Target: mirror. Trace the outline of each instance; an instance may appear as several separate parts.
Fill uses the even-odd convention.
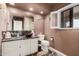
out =
[[[18,31],[22,31],[24,28],[24,22],[22,17],[18,17],[14,16],[12,22],[12,30],[16,31],[20,30]]]
[[[34,18],[32,17],[24,17],[24,30],[32,30],[30,31],[34,30]]]

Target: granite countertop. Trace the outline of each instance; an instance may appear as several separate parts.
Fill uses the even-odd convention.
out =
[[[21,36],[19,37],[14,37],[2,39],[2,42],[6,42],[13,41],[21,40],[32,39],[38,38],[39,37],[34,37],[26,38],[25,36]]]

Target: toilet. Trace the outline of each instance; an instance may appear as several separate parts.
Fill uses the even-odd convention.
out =
[[[47,52],[48,52],[49,45],[49,41],[45,40],[44,41],[45,35],[41,34],[39,34],[39,41],[41,41],[41,47],[42,51]]]

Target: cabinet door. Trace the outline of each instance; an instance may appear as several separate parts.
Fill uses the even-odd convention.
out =
[[[2,45],[2,55],[5,56],[18,56],[19,54],[19,49],[18,44],[19,46],[19,41],[11,41],[9,42],[3,42]]]
[[[38,39],[31,39],[31,53],[34,53],[38,51]]]
[[[30,54],[30,40],[28,39],[26,40],[22,40],[21,45],[21,56],[28,55]]]

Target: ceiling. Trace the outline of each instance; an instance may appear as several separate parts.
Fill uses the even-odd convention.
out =
[[[52,11],[54,11],[59,9],[71,3],[15,3],[15,5],[11,5],[8,3],[6,4],[9,6],[14,7],[22,10],[27,11],[34,13],[40,14],[40,11],[43,11],[44,12],[43,15],[47,15],[48,14]],[[29,8],[33,8],[35,10],[31,11],[29,10]]]

